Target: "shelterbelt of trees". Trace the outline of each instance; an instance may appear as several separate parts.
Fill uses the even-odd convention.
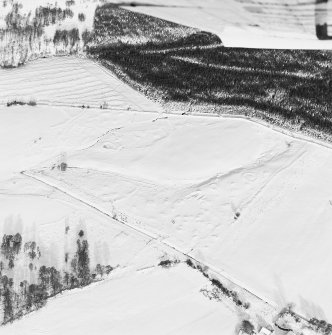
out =
[[[43,252],[35,241],[24,241],[24,237],[20,233],[3,235],[0,250],[0,325],[13,321],[30,312],[45,306],[48,298],[56,295],[66,290],[86,286],[95,281],[100,280],[107,275],[113,270],[112,266],[99,264],[92,270],[90,265],[89,246],[88,240],[85,237],[82,229],[76,238],[76,251],[74,254],[64,253],[63,257],[65,264],[64,269],[58,269],[54,266],[48,266],[44,265],[41,257]],[[17,267],[22,276],[17,279],[17,273],[16,269]],[[69,228],[67,226],[65,235],[68,234]]]
[[[69,5],[65,8],[50,5],[46,6],[38,6],[34,10],[27,13],[22,10],[24,5],[15,2],[11,3],[3,2],[3,6],[7,7],[11,6],[10,9],[3,19],[2,26],[0,30],[0,67],[15,67],[23,64],[32,59],[53,54],[62,53],[73,53],[79,51],[79,46],[80,38],[77,28],[63,31],[56,28],[54,38],[45,34],[45,27],[53,25],[57,26],[60,22],[74,18],[74,13]],[[80,12],[76,20],[81,21],[85,19]]]

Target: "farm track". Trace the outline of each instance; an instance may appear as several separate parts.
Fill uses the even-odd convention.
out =
[[[202,267],[208,267],[211,274],[227,281],[250,296],[251,301],[258,301],[265,306],[269,310],[275,313],[277,312],[275,303],[256,294],[249,288],[232,277],[221,269],[219,269],[208,263],[202,261],[190,255],[190,253],[176,246],[163,241],[161,237],[149,231],[128,223],[118,218],[114,219],[112,215],[93,203],[72,193],[67,190],[37,177],[27,171],[23,171],[22,174],[27,177],[31,178],[50,187],[54,190],[58,191],[87,206],[105,216],[114,220],[120,225],[124,225],[137,233],[149,238],[156,243],[185,257],[194,261]],[[267,127],[275,131],[286,135],[298,140],[311,143],[332,149],[332,145],[306,136],[290,132],[281,127],[277,127],[259,119],[256,119],[249,116],[240,115],[220,114],[191,113],[181,117],[190,117],[194,116],[199,117],[214,117],[246,120],[262,126]],[[37,105],[54,107],[83,108],[78,104],[55,102],[48,100],[40,101]],[[160,111],[154,110],[130,109],[118,106],[110,108],[105,108],[105,110],[113,111],[136,112],[156,113],[160,115]],[[164,112],[163,115],[174,115],[179,116],[184,113],[180,112]],[[114,74],[111,74],[109,70],[103,69],[105,73],[119,80]],[[91,103],[90,108],[100,108],[100,105]],[[302,320],[307,321],[304,317],[298,315]],[[102,68],[100,64],[96,62],[97,66]]]
[[[142,236],[147,237],[162,246],[169,250],[177,253],[199,264],[202,268],[207,267],[210,273],[220,279],[228,282],[236,287],[247,295],[251,297],[251,301],[254,300],[265,306],[271,312],[277,313],[277,307],[275,303],[261,297],[257,294],[253,292],[250,288],[246,288],[244,284],[233,278],[222,270],[217,268],[209,263],[203,262],[196,257],[174,245],[168,243],[162,240],[162,236],[160,236],[151,232],[124,221],[117,217],[113,216],[113,213],[108,213],[97,205],[74,194],[58,185],[55,185],[27,171],[22,171],[21,174],[43,184],[48,186],[57,191],[71,198],[109,218],[113,220],[120,225],[124,225]]]
[[[124,226],[139,235],[151,239],[147,242],[149,243],[153,242],[169,251],[179,255],[194,262],[202,268],[207,268],[208,269],[207,273],[213,278],[217,278],[223,282],[228,282],[227,286],[234,287],[249,303],[253,303],[254,306],[261,306],[260,310],[266,314],[276,316],[279,312],[277,304],[275,302],[263,297],[241,282],[234,278],[223,270],[207,262],[205,262],[196,257],[191,255],[192,249],[189,252],[182,249],[175,245],[168,243],[163,240],[163,236],[153,233],[146,229],[143,229],[127,222],[120,217],[112,215],[115,214],[106,211],[96,204],[63,188],[48,181],[38,177],[34,174],[27,171],[22,171],[21,174],[38,182],[50,187],[53,191],[57,191],[84,205],[106,217],[113,220],[116,224]],[[295,313],[295,315],[307,324],[309,320],[301,314]]]
[[[317,145],[328,149],[332,149],[332,144],[328,141],[317,139],[311,136],[299,133],[293,132],[285,128],[278,126],[272,124],[257,118],[252,117],[239,114],[215,113],[201,113],[195,112],[187,113],[183,113],[183,111],[164,111],[160,114],[160,111],[143,110],[123,108],[119,107],[113,107],[111,108],[103,108],[103,110],[114,111],[132,112],[143,113],[154,113],[159,115],[162,114],[167,117],[167,115],[194,117],[208,117],[230,119],[238,119],[248,121],[272,130],[273,131],[285,135],[294,139]],[[62,107],[82,109],[100,109],[100,105],[96,105],[90,104],[86,106],[81,105],[77,104],[69,104],[53,102],[47,101],[49,102],[42,102],[37,104],[41,106],[58,107]],[[5,106],[5,103],[0,103],[0,105]]]

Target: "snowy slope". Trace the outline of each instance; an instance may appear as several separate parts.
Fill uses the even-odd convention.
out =
[[[83,58],[73,57],[56,57],[51,59],[40,59],[32,62],[21,68],[11,69],[4,69],[0,71],[0,103],[6,103],[14,100],[25,101],[35,100],[38,105],[45,104],[72,106],[84,106],[96,107],[105,106],[114,109],[155,111],[158,107],[140,94],[120,81],[107,70],[90,61]]]
[[[94,145],[66,156],[70,169],[65,173],[47,169],[33,175],[89,202],[97,203],[108,212],[124,213],[129,221],[153,233],[161,236],[163,240],[215,268],[223,270],[252,291],[281,306],[289,302],[296,302],[298,310],[307,316],[330,317],[331,306],[324,283],[331,281],[329,249],[330,222],[332,214],[329,179],[332,155],[330,150],[285,136],[246,121],[192,117],[177,117],[173,116],[153,122],[156,118],[152,114],[150,121],[135,119],[135,127],[131,124],[107,134]],[[324,260],[324,264],[314,261],[318,259]]]
[[[106,281],[81,290],[80,289],[67,293],[51,301],[45,308],[22,320],[1,329],[1,333],[5,335],[34,335],[41,334],[56,335],[60,334],[71,335],[96,334],[100,335],[113,334],[135,334],[139,335],[160,334],[208,334],[233,334],[238,316],[221,304],[216,302],[211,302],[198,291],[208,284],[207,280],[199,274],[189,270],[187,266],[183,265],[170,269],[153,269],[129,273],[114,273],[113,277]]]
[[[3,159],[0,169],[0,192],[1,202],[0,221],[4,223],[0,228],[0,233],[5,234],[27,231],[32,234],[38,234],[39,229],[46,235],[49,227],[54,228],[54,235],[50,238],[55,244],[62,245],[66,222],[72,222],[74,231],[84,221],[88,227],[95,225],[96,218],[89,218],[88,212],[62,196],[55,196],[52,188],[42,186],[34,181],[22,176],[19,172],[46,165],[55,158],[62,157],[63,153],[79,150],[95,143],[110,127],[115,128],[131,121],[135,116],[131,109],[143,110],[147,108],[158,111],[159,107],[125,85],[90,61],[67,57],[35,61],[23,68],[0,71],[1,83],[1,99],[11,101],[15,98],[21,101],[29,101],[31,92],[44,99],[37,99],[37,106],[0,106],[1,131],[0,136],[0,155]],[[89,104],[109,102],[110,110],[100,109],[95,110],[76,108],[47,106],[51,104],[65,103],[69,105],[81,102]],[[102,236],[106,237],[108,233],[97,230],[93,238],[96,242]],[[69,82],[67,89],[61,89],[62,81]],[[121,111],[116,116],[111,113],[113,108]],[[31,86],[30,78],[34,79],[35,85]],[[146,237],[137,239],[146,243]],[[115,226],[115,236],[120,232]],[[14,92],[19,92],[20,96],[14,96]],[[39,238],[45,242],[45,235]],[[146,118],[143,112],[142,119]],[[101,91],[100,95],[95,91]],[[53,240],[58,236],[59,240]],[[126,242],[126,236],[122,241]]]
[[[154,269],[137,273],[136,269],[154,266],[164,257],[185,257],[180,253],[187,253],[214,270],[280,308],[288,302],[295,302],[297,311],[309,316],[332,319],[329,283],[332,278],[330,248],[330,223],[332,214],[330,181],[332,161],[331,149],[291,137],[249,121],[236,118],[219,118],[160,114],[160,108],[122,83],[89,60],[64,57],[37,61],[23,68],[0,71],[0,76],[8,83],[1,86],[1,101],[5,103],[9,99],[36,99],[37,106],[0,106],[0,155],[3,159],[0,168],[0,233],[22,232],[23,236],[36,238],[44,248],[40,262],[65,267],[63,253],[67,248],[64,230],[70,224],[70,241],[74,241],[78,231],[83,227],[91,247],[91,261],[94,266],[99,262],[120,266],[105,283],[67,294],[55,299],[45,308],[4,329],[8,334],[63,333],[66,328],[71,335],[80,317],[85,333],[92,333],[95,326],[89,316],[97,301],[103,301],[94,319],[101,334],[112,327],[115,334],[130,333],[137,327],[144,333],[155,333],[158,325],[166,333],[231,334],[235,328],[237,310],[230,315],[224,304],[211,302],[198,291],[208,282],[193,270],[181,266],[170,269]],[[65,160],[69,167],[66,171],[60,171],[55,167]],[[72,84],[64,90],[60,87],[64,81]],[[99,108],[73,108],[84,104]],[[35,92],[29,86],[29,80],[34,80]],[[108,109],[99,109],[106,99]],[[24,274],[18,272],[14,274],[19,281]],[[165,304],[169,293],[170,305]],[[103,92],[95,98],[95,92]],[[156,322],[143,322],[150,319]]]
[[[134,112],[133,110],[143,111],[148,108],[157,112],[152,115],[157,118],[160,108],[114,78],[89,61],[69,57],[36,61],[23,68],[1,71],[2,80],[1,97],[3,102],[15,99],[26,101],[32,98],[37,99],[37,106],[0,106],[1,131],[0,136],[0,155],[3,159],[0,169],[0,234],[21,234],[24,243],[30,241],[36,242],[42,255],[32,262],[37,269],[29,270],[29,260],[23,257],[15,257],[15,268],[4,273],[13,278],[15,291],[23,279],[33,284],[38,282],[38,267],[44,265],[67,271],[69,265],[65,259],[65,253],[71,260],[75,252],[78,232],[84,231],[84,238],[89,242],[89,255],[91,269],[98,264],[108,264],[115,267],[106,281],[94,284],[86,288],[65,292],[49,301],[45,307],[0,330],[4,334],[89,334],[93,333],[138,334],[168,333],[179,334],[183,332],[217,334],[221,328],[225,333],[232,333],[238,322],[237,311],[229,304],[209,301],[199,290],[203,288],[210,288],[210,282],[199,273],[185,265],[179,265],[170,269],[156,268],[161,259],[176,258],[185,259],[182,255],[144,234],[120,223],[108,216],[52,187],[41,183],[19,172],[48,165],[50,161],[58,165],[66,154],[92,146],[110,130],[120,128],[132,123],[150,121],[151,114]],[[77,104],[98,105],[106,101],[108,109],[92,108],[72,108]],[[73,83],[65,89],[60,89],[64,80]],[[35,90],[31,89],[29,78],[33,78]],[[97,90],[103,91],[101,95],[95,94]],[[3,313],[1,304],[1,319]]]
[[[39,265],[54,266],[61,269],[66,267],[64,255],[67,251],[70,257],[75,251],[78,231],[83,230],[89,244],[90,264],[92,269],[98,264],[126,267],[134,264],[139,267],[155,265],[164,254],[163,250],[153,245],[146,247],[150,239],[125,227],[121,227],[114,221],[106,216],[102,216],[93,210],[55,191],[51,187],[46,188],[32,180],[20,177],[1,184],[1,192],[0,196],[2,207],[0,215],[1,229],[0,234],[13,234],[20,233],[25,241],[34,241],[40,246],[41,256],[38,261]],[[26,271],[27,264],[21,264],[14,267],[13,274],[15,284],[19,284],[27,274],[32,279],[37,274]]]

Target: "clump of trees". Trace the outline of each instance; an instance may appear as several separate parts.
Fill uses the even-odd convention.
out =
[[[164,259],[159,262],[158,266],[160,266],[164,268],[170,268],[170,267],[179,263],[179,260],[177,259],[172,260],[170,259]]]
[[[80,22],[84,22],[86,19],[86,17],[84,13],[79,13],[78,16],[78,18]]]
[[[16,3],[12,3],[12,10],[6,15],[5,19],[6,25],[8,30],[18,30],[22,33],[26,33],[30,31],[40,32],[43,27],[55,24],[68,18],[73,18],[74,14],[70,8],[62,9],[57,7],[43,6],[39,6],[35,11],[34,16],[30,13],[26,15],[21,13],[22,4]]]
[[[114,269],[112,266],[108,265],[104,266],[106,265],[97,264],[95,270],[91,275],[92,278],[95,279],[101,278],[105,275],[109,275]]]
[[[44,52],[43,44],[44,40],[49,44],[49,38],[44,35],[44,28],[51,25],[54,25],[61,21],[74,17],[73,11],[68,7],[64,9],[51,6],[41,6],[37,8],[34,13],[30,12],[29,14],[22,13],[21,9],[22,5],[15,2],[10,4],[11,5],[11,9],[5,18],[6,28],[0,30],[0,53],[5,56],[0,65],[4,67],[13,67],[24,63],[33,55]]]
[[[278,315],[279,319],[283,320],[288,318],[293,320],[297,323],[299,323],[301,321],[299,317],[294,311],[294,304],[291,303],[289,304],[283,308],[281,310]]]
[[[328,335],[332,334],[332,324],[329,323],[324,320],[320,320],[316,318],[312,318],[309,320],[309,324],[313,327],[310,327],[319,333],[326,335]]]
[[[13,279],[9,278],[5,275],[1,277],[0,286],[1,298],[3,305],[3,310],[4,318],[3,316],[4,323],[6,323],[13,320],[14,316],[14,308],[12,303],[14,296],[13,283]]]
[[[84,32],[83,30],[82,36],[82,40],[85,46],[87,46],[93,39],[93,32],[86,30]]]
[[[227,288],[222,282],[215,278],[210,277],[208,273],[207,268],[202,266],[199,264],[194,264],[194,263],[189,257],[186,261],[186,264],[190,267],[199,271],[207,278],[208,278],[213,286],[212,291],[206,290],[205,289],[201,290],[209,299],[221,300],[223,296],[224,297],[227,297],[233,300],[233,301],[237,306],[242,308],[247,309],[251,306],[248,302],[241,301],[243,300],[240,298],[238,293],[232,290]]]
[[[191,267],[195,269],[196,268],[194,264],[191,259],[188,258],[186,261],[186,264]]]
[[[301,324],[301,328],[307,330],[311,333],[312,329],[316,334],[331,335],[332,333],[332,324],[331,324],[324,320],[320,320],[316,318],[312,318],[309,320],[304,319],[294,312],[294,304],[289,304],[282,309],[279,313],[275,322],[275,325],[280,329],[285,332],[289,332],[297,328],[299,324]]]
[[[1,253],[6,261],[7,259],[8,261],[8,266],[11,270],[14,266],[14,262],[15,256],[19,253],[21,249],[22,239],[21,235],[18,233],[14,235],[4,235],[2,240],[1,249]]]
[[[82,237],[81,238],[77,240],[77,250],[75,260],[76,258],[76,271],[78,279],[79,279],[80,285],[86,285],[90,283],[91,282],[90,269],[89,248],[88,242],[87,240],[83,240]]]
[[[67,0],[66,2],[66,6],[69,7],[75,5],[75,1],[73,0]]]
[[[30,284],[25,280],[20,283],[20,289],[15,299],[11,302],[16,308],[16,312],[14,315],[14,320],[30,312],[38,309],[46,305],[47,293],[40,284]]]
[[[243,320],[241,323],[240,328],[240,332],[241,330],[243,334],[247,334],[250,335],[255,334],[255,328],[253,324],[248,320]]]
[[[168,260],[163,260],[159,262],[161,263],[157,264],[162,267],[167,268],[171,267],[172,263],[173,265],[172,261],[167,259]]]
[[[219,299],[218,298],[220,293],[224,296],[228,297],[233,300],[233,301],[237,306],[242,307],[247,310],[250,306],[249,303],[245,302],[245,303],[241,300],[237,292],[234,291],[229,289],[220,282],[219,280],[215,279],[211,279],[211,282],[214,287],[212,291],[212,297]]]
[[[20,13],[20,9],[23,7],[22,4],[17,3],[13,3],[12,6],[12,10],[7,14],[5,18],[6,26],[10,29],[16,30],[24,28],[29,23],[30,15],[27,16]]]
[[[79,30],[76,28],[74,28],[70,30],[56,30],[53,40],[53,43],[56,45],[62,43],[63,43],[65,47],[69,47],[68,46],[72,48],[80,41],[80,37]]]
[[[101,280],[104,276],[109,275],[114,268],[109,265],[105,265],[97,264],[96,268],[92,270],[90,265],[89,244],[86,238],[83,230],[81,230],[76,241],[76,251],[71,260],[69,254],[65,252],[66,261],[70,266],[67,271],[60,270],[53,266],[40,265],[37,268],[35,260],[40,260],[41,254],[40,249],[35,241],[29,241],[25,242],[22,249],[22,236],[18,233],[14,235],[4,235],[1,243],[0,266],[0,301],[2,308],[3,315],[2,322],[4,324],[12,321],[32,311],[43,307],[46,303],[48,298],[54,296],[66,290],[85,286],[97,280]],[[27,279],[22,281],[18,284],[14,285],[14,278],[9,277],[10,270],[14,267],[14,259],[22,259],[27,256],[30,262],[27,265],[30,271],[37,270],[37,282],[30,283]]]
[[[37,258],[38,259],[40,258],[41,254],[39,246],[38,247],[35,241],[29,241],[24,244],[24,252],[27,253],[27,254],[32,261]]]
[[[74,15],[73,11],[69,8],[62,9],[57,7],[52,7],[46,6],[48,7],[39,6],[35,11],[35,15],[33,21],[33,26],[39,26],[43,27],[51,25],[53,25],[64,20],[68,18],[72,18],[75,16]]]
[[[19,105],[24,106],[22,105],[36,106],[37,104],[38,103],[34,100],[30,100],[26,102],[24,101],[16,100],[12,100],[14,101],[8,101],[6,105],[8,106],[6,107],[16,106],[14,105]]]

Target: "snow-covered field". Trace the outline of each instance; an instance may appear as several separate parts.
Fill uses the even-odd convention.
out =
[[[199,290],[211,284],[201,274],[181,264],[169,269],[156,268],[157,262],[168,257],[184,260],[188,254],[233,283],[235,289],[245,288],[278,308],[294,301],[296,310],[305,316],[332,319],[329,283],[332,279],[330,244],[332,211],[331,149],[285,135],[245,119],[162,114],[159,107],[131,89],[89,60],[70,57],[37,60],[23,68],[0,71],[0,100],[4,103],[13,99],[23,100],[36,99],[37,106],[0,106],[0,156],[2,160],[0,167],[1,233],[22,232],[22,236],[33,236],[43,247],[41,262],[66,266],[60,256],[66,248],[65,228],[69,225],[74,236],[83,227],[89,240],[92,264],[103,263],[118,267],[106,281],[53,298],[46,307],[0,330],[5,334],[107,334],[232,334],[241,313],[226,303],[210,301]],[[56,166],[62,162],[68,163],[67,171],[60,171]],[[84,104],[92,108],[76,108]]]
[[[142,98],[141,94],[132,89],[120,81],[106,69],[91,61],[83,58],[73,57],[56,57],[49,59],[41,59],[30,63],[21,68],[11,69],[4,69],[0,71],[0,103],[6,103],[14,100],[28,102],[31,100],[36,101],[38,105],[58,105],[82,107],[109,107],[113,110],[127,110],[154,111],[159,108],[146,99]]]
[[[125,274],[115,273],[113,278],[89,287],[83,290],[79,289],[70,292],[49,302],[47,307],[11,325],[6,326],[0,330],[3,335],[37,335],[42,334],[53,335],[64,334],[69,335],[96,334],[101,335],[112,334],[127,335],[135,334],[139,335],[154,334],[198,334],[232,334],[238,321],[236,314],[218,302],[212,302],[202,295],[199,291],[201,287],[209,286],[208,281],[198,273],[189,271],[185,264],[171,269],[149,269]]]
[[[332,219],[331,188],[330,180],[332,159],[331,150],[282,135],[248,121],[197,117],[173,116],[158,119],[152,114],[149,121],[136,116],[135,122],[116,128],[110,125],[110,130],[94,144],[76,152],[67,152],[67,162],[70,168],[64,173],[46,168],[41,172],[37,171],[33,175],[88,202],[97,203],[108,213],[125,213],[129,221],[161,237],[163,241],[228,274],[249,289],[281,307],[288,302],[296,302],[298,311],[308,316],[331,317],[332,306],[324,284],[332,279],[329,265],[332,261],[329,255],[331,227],[328,222]]]
[[[0,75],[6,80],[8,85],[1,85],[2,102],[16,98],[27,101],[33,92],[38,106],[0,106],[0,117],[2,126],[0,134],[0,154],[3,158],[1,166],[0,197],[1,207],[0,214],[0,234],[21,234],[24,241],[34,240],[40,248],[41,256],[35,264],[67,269],[63,254],[74,252],[76,234],[82,229],[89,243],[90,265],[109,264],[116,268],[105,282],[94,284],[84,289],[77,289],[52,299],[46,307],[25,317],[21,320],[2,328],[1,332],[5,334],[89,334],[94,333],[107,334],[111,331],[118,334],[134,333],[141,334],[166,333],[179,334],[183,331],[199,334],[205,331],[213,335],[216,329],[222,329],[227,333],[231,333],[239,321],[236,310],[216,302],[211,302],[199,290],[211,286],[208,280],[184,264],[170,269],[157,268],[157,264],[164,259],[178,257],[185,259],[180,253],[119,222],[64,193],[21,174],[20,171],[47,166],[51,162],[58,164],[61,158],[95,144],[102,136],[113,128],[118,128],[158,117],[160,109],[140,95],[89,61],[75,58],[59,58],[36,61],[23,68],[1,71]],[[33,283],[37,281],[38,273],[28,270],[28,264],[23,260],[18,262],[10,274],[14,279],[15,287],[23,278]],[[93,108],[87,109],[72,107],[84,103],[89,106],[104,104],[108,109]],[[34,78],[35,91],[29,89],[29,78]],[[61,90],[62,80],[73,84]],[[141,113],[149,108],[157,113]],[[20,95],[14,95],[15,89]]]

